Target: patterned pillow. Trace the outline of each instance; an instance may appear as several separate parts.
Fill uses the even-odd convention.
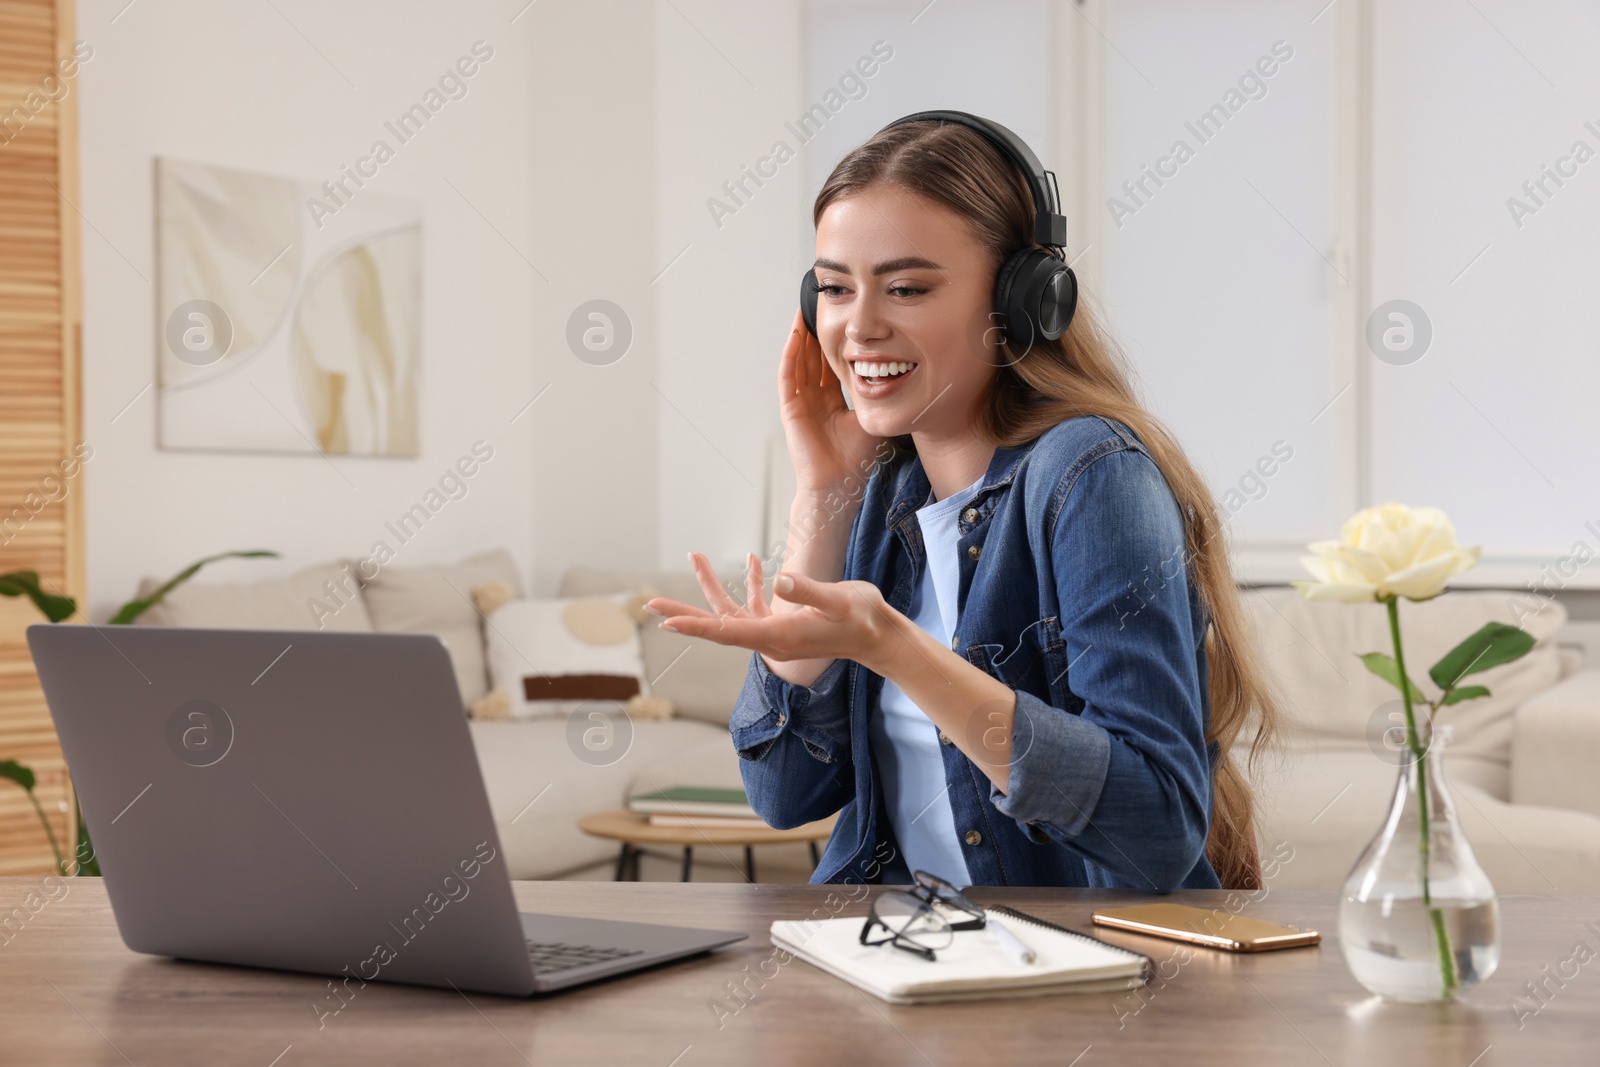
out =
[[[587,702],[602,701],[624,706],[637,696],[648,695],[638,624],[629,609],[631,592],[606,596],[513,600],[489,613],[484,626],[492,687],[511,718],[563,717]]]

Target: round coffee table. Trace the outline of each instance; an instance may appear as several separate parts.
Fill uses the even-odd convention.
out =
[[[753,847],[757,845],[803,842],[809,843],[813,866],[820,860],[817,841],[827,839],[832,833],[837,815],[785,831],[769,827],[741,828],[650,825],[647,815],[624,809],[614,809],[578,819],[578,827],[588,835],[619,841],[621,845],[614,880],[639,880],[638,860],[640,852],[648,845],[682,846],[682,882],[690,881],[693,848],[699,846],[731,846],[744,848],[745,870],[748,881],[755,882]]]

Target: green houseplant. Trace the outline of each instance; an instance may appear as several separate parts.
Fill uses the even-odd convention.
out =
[[[36,777],[32,769],[14,760],[0,761],[0,778],[9,779],[24,789],[39,818],[52,847],[58,871],[64,875],[81,874],[96,876],[101,874],[79,809],[76,820],[74,852],[76,871],[63,854],[59,842],[35,793]],[[75,614],[79,607],[73,598],[48,592],[36,570],[20,570],[0,574],[0,594],[9,597],[27,596],[51,623],[63,622]],[[278,557],[278,553],[267,550],[246,550],[226,552],[206,557],[182,569],[147,597],[130,600],[121,606],[107,622],[112,625],[130,625],[148,609],[161,602],[171,591],[191,578],[209,563],[228,558]]]

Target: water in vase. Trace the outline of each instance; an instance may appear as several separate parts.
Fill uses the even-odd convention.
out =
[[[1365,987],[1395,1000],[1423,1002],[1441,999],[1444,982],[1442,959],[1429,909],[1417,898],[1375,898],[1364,903],[1346,895],[1340,904],[1341,951],[1353,975]],[[1482,901],[1436,900],[1454,958],[1459,995],[1490,976],[1498,966],[1500,954],[1497,900],[1492,896]]]

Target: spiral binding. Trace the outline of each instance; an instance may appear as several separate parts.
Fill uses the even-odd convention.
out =
[[[1149,955],[1099,938],[1093,935],[1058,924],[1021,911],[1007,904],[988,906],[988,910],[994,911],[1022,922],[1046,928],[1106,947],[1140,959],[1142,963],[1141,979],[1147,983],[1155,974],[1155,962]]]

